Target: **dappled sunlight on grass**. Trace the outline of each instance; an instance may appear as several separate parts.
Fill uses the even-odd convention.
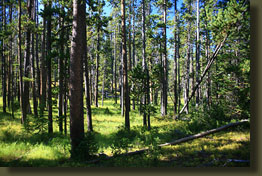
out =
[[[147,147],[151,148],[148,152],[134,156],[124,157],[118,157],[115,159],[103,161],[99,164],[92,164],[88,165],[84,163],[70,160],[70,136],[59,133],[57,117],[57,108],[54,104],[53,121],[54,134],[50,135],[45,131],[38,134],[36,131],[26,129],[20,122],[21,114],[19,109],[15,114],[15,119],[12,118],[10,112],[2,113],[0,108],[0,166],[97,166],[110,166],[133,167],[170,166],[174,167],[187,166],[200,167],[211,166],[219,166],[223,165],[226,159],[248,159],[250,148],[250,136],[248,130],[242,131],[228,131],[222,132],[178,145],[164,147],[159,150],[156,146],[159,144],[182,138],[193,134],[188,128],[188,121],[174,120],[171,115],[161,116],[158,108],[157,113],[151,116],[151,129],[149,132],[143,125],[143,118],[138,109],[130,111],[130,123],[131,127],[130,132],[126,132],[123,127],[125,119],[121,114],[121,110],[118,104],[114,104],[114,100],[105,99],[103,107],[96,107],[92,106],[92,116],[95,142],[98,147],[97,153],[103,153],[109,156],[119,152],[124,153],[128,151],[135,151]],[[67,114],[68,132],[70,132],[69,127],[69,120],[70,114],[68,110]],[[87,131],[86,110],[85,111],[84,121],[85,125],[85,131]],[[34,118],[32,114],[27,116],[31,124]],[[47,113],[45,110],[43,118],[47,119]]]

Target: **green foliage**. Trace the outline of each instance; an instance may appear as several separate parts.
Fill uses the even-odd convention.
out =
[[[87,132],[84,137],[83,139],[78,146],[74,154],[72,155],[71,153],[71,156],[74,156],[74,159],[79,160],[87,160],[92,158],[97,152],[99,148],[99,147],[95,138],[95,133],[91,132]]]
[[[111,149],[112,147],[112,153],[115,155],[119,154],[123,151],[128,152],[128,149],[132,147],[132,143],[135,139],[136,135],[135,131],[131,130],[129,131],[124,127],[126,126],[120,126],[119,125],[118,130],[112,137],[113,139]]]

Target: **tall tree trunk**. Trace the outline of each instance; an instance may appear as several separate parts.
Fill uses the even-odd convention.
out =
[[[178,84],[177,82],[178,86],[177,84],[178,90],[177,95],[178,95],[177,97],[178,101],[177,99],[178,103],[177,112],[181,111],[180,110],[181,100],[181,85],[180,70],[180,52],[179,54],[180,46],[180,40],[179,33],[180,35],[179,19],[179,15],[177,14],[178,19],[177,24],[177,31],[178,29],[177,34],[177,77],[178,81],[177,79]]]
[[[127,64],[127,58],[126,41],[126,32],[125,15],[125,0],[121,0],[121,24],[122,42],[122,49],[123,67],[123,82],[124,96],[125,114],[125,127],[128,131],[130,128],[130,122],[129,118],[130,104],[129,92],[128,79],[128,74],[127,69],[128,71]]]
[[[185,100],[183,101],[187,102],[189,97],[190,81],[190,65],[191,49],[191,20],[189,19],[188,18],[187,34],[187,55],[186,70],[185,91]],[[189,3],[189,14],[191,14],[191,0]],[[189,106],[187,106],[186,108],[186,112],[188,115],[189,110]]]
[[[84,79],[85,83],[85,93],[86,103],[87,119],[87,127],[88,131],[93,131],[92,118],[91,108],[90,101],[89,83],[89,67],[88,63],[87,50],[86,40],[84,40],[85,42],[84,47],[86,48],[85,51],[84,63],[85,73],[85,77],[84,75],[85,81]],[[85,36],[86,38],[86,35]]]
[[[145,27],[145,2],[146,1],[142,0],[142,45],[143,43],[142,52],[142,67],[144,72],[146,72],[147,67],[146,62],[146,44]],[[143,117],[143,126],[147,126],[147,118],[146,120],[147,115],[145,109],[145,108],[147,104],[147,92],[146,92],[145,92],[142,98],[142,103],[144,107],[143,110],[144,108]],[[143,89],[146,91],[147,89],[147,85],[145,79],[143,82]]]
[[[132,61],[133,67],[137,64],[135,56],[135,3],[134,1],[136,0],[132,0],[132,10],[133,8],[132,13],[133,11],[132,16],[132,22],[133,20],[132,27],[132,31],[133,35],[132,42]],[[135,98],[133,98],[132,101],[132,109],[135,110]],[[131,88],[133,91],[134,87],[134,86],[133,83]]]
[[[3,112],[6,113],[6,100],[7,102],[6,97],[7,99],[6,94],[7,93],[6,86],[6,65],[5,48],[5,42],[3,38],[2,43],[2,81],[3,97]],[[3,5],[2,16],[2,27],[3,31],[5,31],[6,25],[6,10],[5,3],[3,0],[2,4]]]
[[[102,106],[103,108],[104,99],[104,95],[105,91],[104,93],[105,81],[106,71],[105,67],[106,69],[106,65],[107,63],[105,58],[104,63],[103,72],[103,76],[102,89]]]
[[[196,81],[198,85],[199,80],[200,64],[199,65],[200,55],[200,41],[199,34],[200,30],[199,19],[199,0],[197,0],[197,23],[196,21],[197,25],[196,38]],[[200,90],[200,86],[196,92],[196,107],[198,106],[199,102]]]
[[[62,31],[61,30],[60,41],[60,54],[58,66],[59,72],[59,91],[58,100],[59,104],[58,110],[59,126],[59,130],[61,134],[63,131],[63,116],[64,96],[64,76],[64,62],[65,58],[64,53],[64,34],[65,36],[64,29],[64,15],[62,16],[60,16],[60,23]],[[63,5],[62,8],[63,9],[64,9]]]
[[[112,48],[111,52],[110,53],[111,63],[110,61],[111,65],[111,93],[113,97],[114,93],[114,52],[112,44],[113,42],[113,33],[111,33],[110,36],[110,42],[111,40],[110,44],[110,48]]]
[[[192,94],[194,87],[195,83],[195,79],[193,78],[195,78],[194,74],[195,76],[194,64],[193,49],[193,44],[190,44],[190,89]]]
[[[24,124],[26,120],[26,111],[24,111],[24,100],[23,83],[23,64],[22,55],[21,40],[21,12],[22,14],[21,7],[21,0],[18,1],[19,6],[18,11],[18,42],[18,55],[19,65],[19,69],[20,75],[19,73],[20,81],[19,79],[20,95],[20,104],[22,115],[21,119],[21,123]]]
[[[114,94],[115,104],[117,104],[117,81],[116,77],[117,73],[116,75],[117,71],[116,73],[117,69],[117,67],[116,60],[117,62],[116,51],[116,29],[114,32],[114,81],[115,87]]]
[[[177,59],[178,53],[177,55],[178,50],[177,41],[177,25],[178,27],[177,22],[178,24],[177,19],[177,0],[174,0],[174,17],[175,15],[174,20],[175,26],[174,41],[175,39],[174,46],[174,113],[173,117],[175,118],[175,117],[177,113],[177,105],[178,98],[177,81],[177,71],[178,63]]]
[[[63,111],[64,115],[64,133],[67,134],[67,117],[68,101],[68,86],[69,88],[68,83],[68,76],[70,76],[70,70],[68,64],[69,66],[68,61],[68,60],[66,57],[64,66],[64,75],[69,75],[67,76],[66,76],[64,80],[65,80],[64,85],[64,107],[63,105],[64,109]],[[70,54],[70,50],[68,45],[66,45],[66,54],[68,55]],[[69,36],[70,30],[67,30],[66,35],[67,36],[66,40],[69,40]]]
[[[9,92],[10,90],[9,94],[9,98],[11,102],[11,106],[12,118],[14,118],[14,98],[15,98],[14,94],[15,84],[15,80],[13,68],[14,68],[13,65],[13,44],[12,46],[13,41],[13,37],[14,36],[10,35],[10,41],[9,48],[10,46],[9,59],[10,57],[9,64],[10,79],[9,86],[10,84]],[[10,24],[12,24],[13,12],[13,5],[14,4],[10,3],[9,14],[9,20]]]
[[[97,41],[96,56],[96,75],[95,90],[95,106],[98,107],[98,91],[99,75],[99,68],[100,52],[99,54],[100,50],[100,27],[99,25],[101,24],[98,24],[97,33]]]
[[[47,79],[46,68],[46,19],[44,15],[43,20],[43,27],[42,42],[42,46],[41,63],[41,67],[40,65],[41,73],[41,83],[40,100],[40,116],[43,116],[44,110],[46,106],[46,85]],[[46,9],[46,3],[44,6],[44,9]]]
[[[163,116],[167,115],[167,93],[168,89],[167,74],[168,76],[167,69],[167,49],[166,32],[166,24],[167,26],[166,18],[167,14],[166,16],[167,10],[166,12],[167,4],[166,0],[163,0],[164,4],[164,10],[163,14],[164,18],[164,27],[163,32],[164,44],[164,48],[163,55],[164,53],[163,62],[163,74],[162,91],[163,95],[162,100],[163,101],[161,111],[161,115]]]
[[[31,35],[31,31],[30,27],[27,28],[26,37],[26,45],[25,43],[26,48],[24,64],[24,77],[28,79],[29,79],[30,67],[30,51]],[[24,109],[25,113],[29,113],[31,108],[30,109],[29,94],[29,82],[30,81],[26,80],[24,82],[24,89],[23,93],[24,99]],[[31,12],[32,8],[32,0],[28,0],[27,2],[28,16],[30,21],[32,21],[32,16]]]
[[[32,79],[33,79],[32,84],[33,103],[34,115],[36,117],[38,117],[38,112],[37,108],[38,108],[37,100],[36,83],[35,84],[36,79],[35,64],[35,53],[34,40],[35,40],[34,36],[35,36],[34,32],[31,33],[32,37],[31,42],[32,40],[31,58]],[[35,11],[36,7],[35,4],[35,0],[33,0],[32,3],[32,21],[36,22],[35,21]]]
[[[41,81],[40,76],[39,61],[39,37],[37,32],[36,35],[36,42],[35,57],[36,61],[37,77],[36,75],[37,79],[37,96],[39,100],[40,103],[41,99],[40,94]],[[38,26],[39,22],[37,12],[38,14],[38,0],[35,0],[35,14],[36,24],[36,28],[38,28]]]
[[[53,15],[49,14],[48,13],[47,20],[47,55],[47,90],[48,108],[48,133],[53,133],[53,127],[52,110],[52,86],[52,81],[51,74],[52,76],[51,65],[51,59],[52,61],[51,54],[51,16]],[[50,0],[48,3],[48,9],[51,9],[51,5],[52,3]]]
[[[85,54],[84,40],[85,39],[84,35],[86,35],[85,31],[86,25],[85,20],[86,22],[86,12],[85,14],[86,4],[85,6],[86,1],[82,0],[73,0],[73,25],[72,36],[73,40],[71,42],[70,66],[70,87],[69,85],[70,91],[70,126],[71,148],[72,151],[71,154],[72,159],[78,155],[76,152],[80,143],[84,137],[84,130],[83,107],[83,58]]]

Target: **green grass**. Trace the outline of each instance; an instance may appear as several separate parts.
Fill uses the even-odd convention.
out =
[[[159,108],[156,114],[151,117],[152,130],[148,131],[142,126],[143,120],[137,109],[130,112],[131,131],[128,134],[123,128],[125,118],[121,115],[121,111],[119,104],[115,105],[113,100],[105,99],[103,107],[92,107],[92,114],[95,144],[98,149],[97,153],[102,153],[111,156],[115,153],[124,152],[146,147],[150,147],[152,149],[141,155],[125,157],[117,157],[94,164],[87,164],[85,160],[74,160],[70,159],[70,138],[68,134],[66,135],[59,133],[57,120],[58,112],[56,106],[53,106],[54,134],[50,135],[45,132],[41,133],[26,130],[20,122],[21,113],[19,109],[15,113],[15,118],[12,118],[10,111],[3,113],[1,105],[2,99],[0,98],[0,166],[27,166],[44,167],[48,166],[52,167],[56,166],[67,167],[102,167],[106,166],[129,167],[175,166],[180,167],[190,166],[194,167],[223,166],[249,166],[249,163],[240,163],[230,162],[226,163],[227,159],[236,159],[249,160],[250,144],[249,127],[243,128],[235,128],[179,145],[166,147],[159,149],[155,145],[184,137],[193,133],[189,121],[174,121],[171,114],[161,118]],[[29,114],[28,119],[32,122],[34,117]],[[69,127],[69,111],[67,115],[68,129]],[[87,128],[86,115],[85,115],[85,132]],[[171,103],[168,107],[172,113]],[[45,117],[47,120],[47,114],[45,111]]]

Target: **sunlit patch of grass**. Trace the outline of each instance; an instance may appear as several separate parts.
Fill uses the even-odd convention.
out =
[[[18,142],[6,143],[0,142],[0,148],[1,148],[0,152],[0,156],[1,160],[8,162],[12,161],[13,160],[17,160],[19,159],[30,150],[32,146],[28,143],[24,142]]]
[[[227,161],[227,159],[236,159],[249,160],[250,154],[250,144],[249,131],[231,131],[221,132],[191,141],[177,145],[171,146],[167,146],[163,148],[163,152],[160,158],[161,161],[169,162],[169,164],[174,165],[178,165],[194,167],[200,166],[203,167],[210,167],[223,166]],[[249,163],[232,163],[227,166],[249,166]]]
[[[223,161],[228,158],[235,158],[248,159],[250,149],[249,144],[250,138],[248,130],[239,132],[234,130],[219,133],[177,145],[164,147],[160,150],[153,150],[141,155],[132,156],[113,159],[113,161],[103,162],[104,166],[138,167],[165,166],[190,166],[192,167],[211,162],[211,166],[220,166],[224,164]],[[75,161],[71,163],[70,156],[70,136],[59,133],[58,123],[57,119],[58,113],[56,105],[53,106],[54,134],[49,136],[45,130],[42,134],[35,134],[34,131],[26,132],[24,127],[20,124],[21,113],[19,109],[15,114],[15,119],[12,119],[9,111],[6,113],[2,113],[0,108],[0,163],[9,163],[9,165],[16,163],[16,166],[56,166],[60,165],[60,160],[65,161],[61,166],[86,166],[86,164]],[[192,134],[188,127],[188,121],[174,121],[172,115],[161,116],[158,108],[157,113],[151,116],[151,131],[147,131],[143,126],[143,118],[138,109],[138,105],[135,110],[131,110],[130,117],[131,132],[135,135],[134,139],[127,141],[129,151],[137,150],[146,147],[153,147],[156,145],[185,137]],[[121,110],[118,104],[114,104],[114,100],[109,99],[105,99],[103,107],[97,107],[92,106],[92,113],[93,127],[95,135],[95,139],[99,148],[98,153],[104,153],[108,155],[112,155],[112,147],[113,143],[117,137],[119,131],[124,124],[125,119],[121,114]],[[68,109],[67,115],[68,133],[69,133],[69,121],[70,113]],[[86,112],[85,110],[84,123],[85,121],[85,131],[87,131]],[[47,111],[45,111],[43,117],[47,119]],[[33,116],[29,115],[28,119],[31,121]],[[125,148],[120,150],[125,153]]]

